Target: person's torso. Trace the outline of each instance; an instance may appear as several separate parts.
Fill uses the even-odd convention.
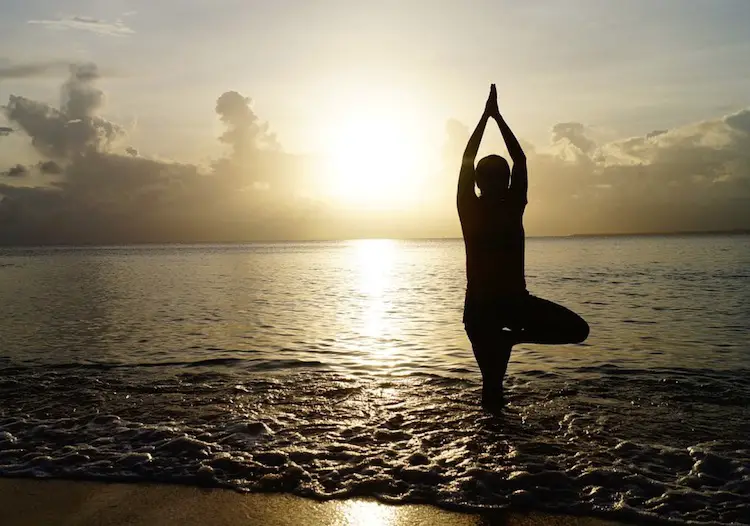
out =
[[[509,199],[501,202],[485,202],[481,198],[476,200],[470,210],[463,211],[461,218],[466,250],[467,288],[467,298],[482,302],[509,295],[524,294],[526,290],[524,267],[525,235],[523,225],[524,202]]]

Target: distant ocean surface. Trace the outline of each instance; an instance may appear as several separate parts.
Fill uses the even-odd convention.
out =
[[[509,404],[503,417],[490,416],[479,408],[480,378],[460,320],[465,283],[463,245],[461,240],[251,244],[226,246],[0,249],[0,476],[172,482],[319,497],[374,496],[386,502],[424,502],[461,510],[507,507],[591,515],[635,521],[750,524],[750,236],[688,236],[539,239],[527,241],[527,280],[531,293],[562,303],[583,315],[592,327],[587,343],[575,346],[519,346],[514,350],[507,380]]]

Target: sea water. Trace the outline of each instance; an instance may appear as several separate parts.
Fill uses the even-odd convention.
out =
[[[465,286],[463,243],[459,240],[419,241],[368,240],[337,242],[87,248],[17,248],[0,250],[0,476],[172,482],[255,491],[280,491],[318,498],[373,496],[387,502],[425,502],[463,511],[491,508],[534,509],[626,519],[750,524],[750,237],[742,236],[532,239],[527,241],[527,280],[531,293],[558,302],[580,313],[591,324],[591,337],[582,345],[556,346],[519,345],[514,349],[506,381],[508,404],[502,416],[487,415],[479,406],[480,378],[460,320]]]

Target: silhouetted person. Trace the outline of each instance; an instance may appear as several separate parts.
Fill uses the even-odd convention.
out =
[[[498,110],[496,88],[493,84],[481,119],[469,140],[463,156],[458,185],[457,204],[466,250],[467,284],[463,321],[483,378],[482,404],[489,409],[497,409],[503,405],[503,383],[512,347],[518,343],[558,344],[579,343],[587,338],[590,328],[581,317],[564,307],[532,295],[527,291],[524,273],[524,249],[525,237],[522,218],[527,202],[527,169],[525,153]],[[491,117],[497,122],[513,162],[512,171],[504,157],[490,154],[473,166],[487,122]],[[476,195],[475,182],[482,196]]]

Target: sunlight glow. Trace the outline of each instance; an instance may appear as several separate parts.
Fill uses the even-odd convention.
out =
[[[328,134],[324,180],[325,192],[337,201],[361,208],[387,209],[397,207],[413,201],[427,174],[426,161],[430,155],[424,141],[424,130],[420,130],[418,114],[403,101],[375,99],[363,102],[356,111],[344,109]]]
[[[381,504],[377,502],[365,501],[347,501],[342,504],[342,510],[345,520],[344,524],[348,526],[391,526],[399,523],[398,518],[398,508]]]

